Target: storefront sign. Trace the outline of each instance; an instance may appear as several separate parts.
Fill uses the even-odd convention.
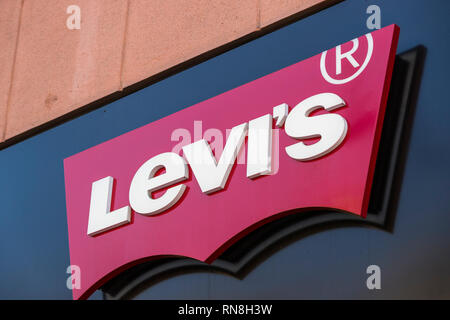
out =
[[[166,256],[183,256],[210,262],[232,244],[259,226],[282,216],[289,210],[329,208],[365,217],[367,208],[398,36],[398,27],[392,25],[366,35],[149,124],[65,159],[64,164],[71,264],[79,266],[82,276],[80,288],[72,290],[75,299],[84,298],[104,282],[125,268],[145,259]],[[199,122],[208,132],[190,135],[173,143],[174,131],[190,132],[194,124]],[[218,140],[221,132],[225,138],[221,146]],[[158,108],[149,102],[149,108]]]

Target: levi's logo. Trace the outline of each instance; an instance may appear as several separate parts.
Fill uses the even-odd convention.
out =
[[[366,213],[398,36],[398,27],[393,25],[366,35],[161,119],[65,159],[64,164],[71,264],[79,266],[83,271],[82,287],[73,289],[74,299],[85,298],[116,272],[150,257],[167,256],[185,256],[210,263],[224,250],[256,227],[273,220],[294,209],[308,210],[320,208],[331,208],[365,217]],[[205,130],[196,128],[199,123]],[[189,131],[194,123],[194,132]]]
[[[211,194],[224,189],[237,156],[247,136],[248,152],[246,170],[247,178],[252,179],[272,173],[272,162],[273,118],[272,114],[267,114],[250,121],[233,127],[230,132],[223,150],[217,161],[208,142],[203,139],[182,147],[185,159],[174,152],[164,152],[153,157],[142,164],[134,175],[130,185],[129,194],[130,206],[125,206],[110,212],[112,192],[114,178],[109,176],[93,182],[92,186],[87,234],[92,236],[130,222],[131,218],[131,211],[145,215],[154,215],[165,211],[177,203],[186,191],[186,184],[174,185],[189,178],[189,165],[203,194]],[[330,111],[346,106],[344,100],[334,93],[321,93],[307,98],[296,105],[288,115],[288,104],[282,104],[273,108],[273,113],[277,119],[276,126],[281,127],[285,123],[286,134],[295,139],[320,138],[317,142],[308,145],[301,141],[285,147],[286,154],[294,160],[305,161],[317,159],[329,153],[342,143],[347,133],[347,120],[338,114],[326,114],[313,116],[309,114],[319,109]],[[152,193],[162,189],[166,189],[162,196],[154,198]],[[166,171],[159,175],[155,175],[161,169]]]

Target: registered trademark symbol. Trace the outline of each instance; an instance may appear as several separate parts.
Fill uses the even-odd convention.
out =
[[[367,42],[367,52],[366,56],[362,65],[359,64],[353,56],[357,51],[359,47],[359,39],[357,38],[352,40],[352,47],[349,51],[343,52],[340,44],[335,48],[336,66],[335,64],[336,70],[335,74],[338,75],[342,73],[342,62],[345,58],[356,71],[351,75],[346,78],[342,79],[338,79],[331,77],[329,72],[327,70],[326,64],[326,60],[327,52],[332,50],[325,51],[322,53],[320,61],[320,70],[322,75],[326,81],[332,84],[343,84],[348,82],[354,79],[362,73],[367,66],[372,56],[374,46],[373,41],[372,35],[370,33],[365,35]]]

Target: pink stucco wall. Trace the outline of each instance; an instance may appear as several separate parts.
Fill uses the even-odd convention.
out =
[[[197,56],[273,24],[282,19],[302,11],[320,7],[337,2],[328,0],[110,0],[106,1],[88,0],[0,0],[0,144],[99,99]],[[76,4],[81,8],[81,28],[73,30],[67,29],[66,22],[70,14],[66,13],[67,6]]]

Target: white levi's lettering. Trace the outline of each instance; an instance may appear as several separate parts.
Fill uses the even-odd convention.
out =
[[[161,153],[146,161],[135,173],[129,188],[129,205],[110,212],[111,197],[114,178],[106,177],[94,182],[92,188],[87,235],[93,236],[130,222],[131,208],[137,213],[145,215],[153,215],[163,212],[177,203],[185,192],[186,185],[179,183],[189,178],[189,164],[202,192],[209,195],[224,189],[238,154],[248,135],[247,176],[250,180],[270,173],[272,169],[272,139],[274,118],[276,127],[284,127],[286,133],[289,137],[299,140],[311,138],[321,138],[316,142],[307,146],[301,140],[284,148],[290,158],[301,161],[311,161],[324,156],[338,147],[344,140],[347,134],[347,121],[341,115],[333,113],[310,116],[312,112],[322,108],[328,112],[346,106],[344,99],[333,93],[320,93],[305,99],[299,103],[289,112],[287,103],[274,107],[274,116],[267,114],[232,128],[222,153],[217,161],[208,142],[204,139],[188,144],[182,148],[185,159],[174,152]],[[153,199],[152,192],[167,188],[162,196]],[[165,169],[164,173],[155,175],[161,169]]]

